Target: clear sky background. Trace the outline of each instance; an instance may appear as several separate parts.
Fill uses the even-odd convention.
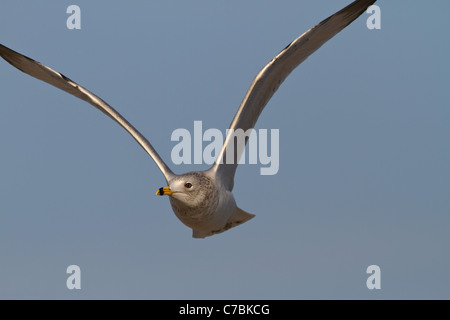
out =
[[[217,236],[199,240],[173,215],[168,198],[155,196],[156,189],[166,184],[156,164],[122,128],[85,102],[22,73],[0,60],[0,298],[83,299],[433,299],[450,299],[450,125],[449,2],[444,0],[424,1],[381,1],[377,2],[381,9],[381,30],[367,30],[365,13],[296,69],[276,93],[260,117],[256,128],[280,129],[280,171],[274,176],[260,176],[260,165],[241,165],[237,171],[234,192],[238,206],[257,215],[253,220]],[[226,130],[255,74],[298,35],[352,2],[348,0],[298,1],[132,1],[126,4],[118,1],[28,1],[2,0],[0,12],[0,42],[65,74],[106,100],[143,133],[176,173],[208,168],[204,165],[173,165],[169,154],[176,143],[169,140],[175,128],[193,129],[194,120],[203,120],[203,128]],[[81,290],[66,289],[66,268],[73,263],[81,267]],[[81,30],[66,29],[67,7],[73,3],[81,7]],[[375,264],[381,267],[381,290],[368,290],[366,267]]]

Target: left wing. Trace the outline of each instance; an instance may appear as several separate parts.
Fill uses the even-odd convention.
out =
[[[251,128],[253,128],[264,107],[282,83],[293,70],[309,56],[335,35],[361,15],[372,4],[377,0],[357,0],[338,12],[334,14],[306,32],[292,42],[274,58],[256,75],[241,104],[231,124],[223,146],[216,161],[210,169],[217,173],[229,190],[232,190],[235,172],[241,155],[245,145],[241,146],[234,142],[233,130],[242,129],[244,132]],[[230,149],[235,158],[227,159],[226,149]]]

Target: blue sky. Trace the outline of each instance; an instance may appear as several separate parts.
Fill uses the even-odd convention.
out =
[[[191,231],[175,218],[167,198],[155,196],[156,189],[166,184],[156,165],[123,129],[90,105],[24,74],[0,60],[1,105],[0,110],[0,298],[55,299],[450,299],[450,233],[449,64],[449,1],[413,2],[404,1],[377,1],[381,9],[381,30],[367,30],[365,13],[296,69],[274,95],[259,119],[256,129],[280,129],[280,163],[277,175],[261,176],[259,165],[241,165],[236,174],[234,194],[239,207],[257,216],[243,225],[205,240],[191,239]],[[248,1],[242,2],[194,1],[134,1],[129,4],[107,1],[21,1],[3,0],[0,12],[0,42],[57,70],[105,99],[143,133],[176,173],[208,168],[204,165],[175,165],[171,163],[172,133],[177,128],[193,129],[194,121],[201,120],[204,128],[217,128],[225,132],[255,74],[294,38],[346,5],[351,1]],[[66,7],[76,3],[81,9],[81,30],[66,29]],[[81,290],[66,289],[66,267],[75,264],[81,268]],[[374,264],[381,267],[381,290],[366,289],[366,268]]]

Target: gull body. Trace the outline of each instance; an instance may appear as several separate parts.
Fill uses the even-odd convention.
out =
[[[229,130],[217,159],[211,168],[205,171],[196,171],[178,175],[174,174],[154,149],[148,140],[111,106],[99,97],[57,71],[0,44],[0,56],[19,70],[69,93],[89,103],[104,113],[124,128],[153,159],[163,174],[168,187],[158,188],[157,195],[168,195],[174,212],[181,222],[192,229],[194,238],[204,238],[227,230],[251,219],[255,216],[237,207],[232,191],[234,184],[234,178],[239,159],[245,145],[234,144],[232,132],[238,129],[245,131],[254,127],[259,116],[266,105],[281,84],[294,69],[326,42],[352,22],[377,0],[357,0],[304,33],[287,46],[266,65],[261,70],[256,76],[250,86],[237,112],[230,125]],[[233,147],[232,158],[227,159],[228,149]]]
[[[224,186],[213,170],[197,171],[176,176],[168,182],[169,187],[159,189],[157,194],[162,195],[166,194],[170,195],[170,202],[173,210],[177,217],[187,226],[193,229],[193,237],[197,238],[201,238],[225,231],[254,217],[254,215],[246,212],[237,207],[234,197],[231,191]]]

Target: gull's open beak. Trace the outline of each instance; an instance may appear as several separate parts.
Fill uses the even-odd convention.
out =
[[[169,196],[173,194],[174,193],[176,193],[176,191],[173,191],[169,188],[171,187],[166,186],[168,187],[162,187],[157,190],[156,195],[160,195],[161,196],[165,195],[169,195]]]

